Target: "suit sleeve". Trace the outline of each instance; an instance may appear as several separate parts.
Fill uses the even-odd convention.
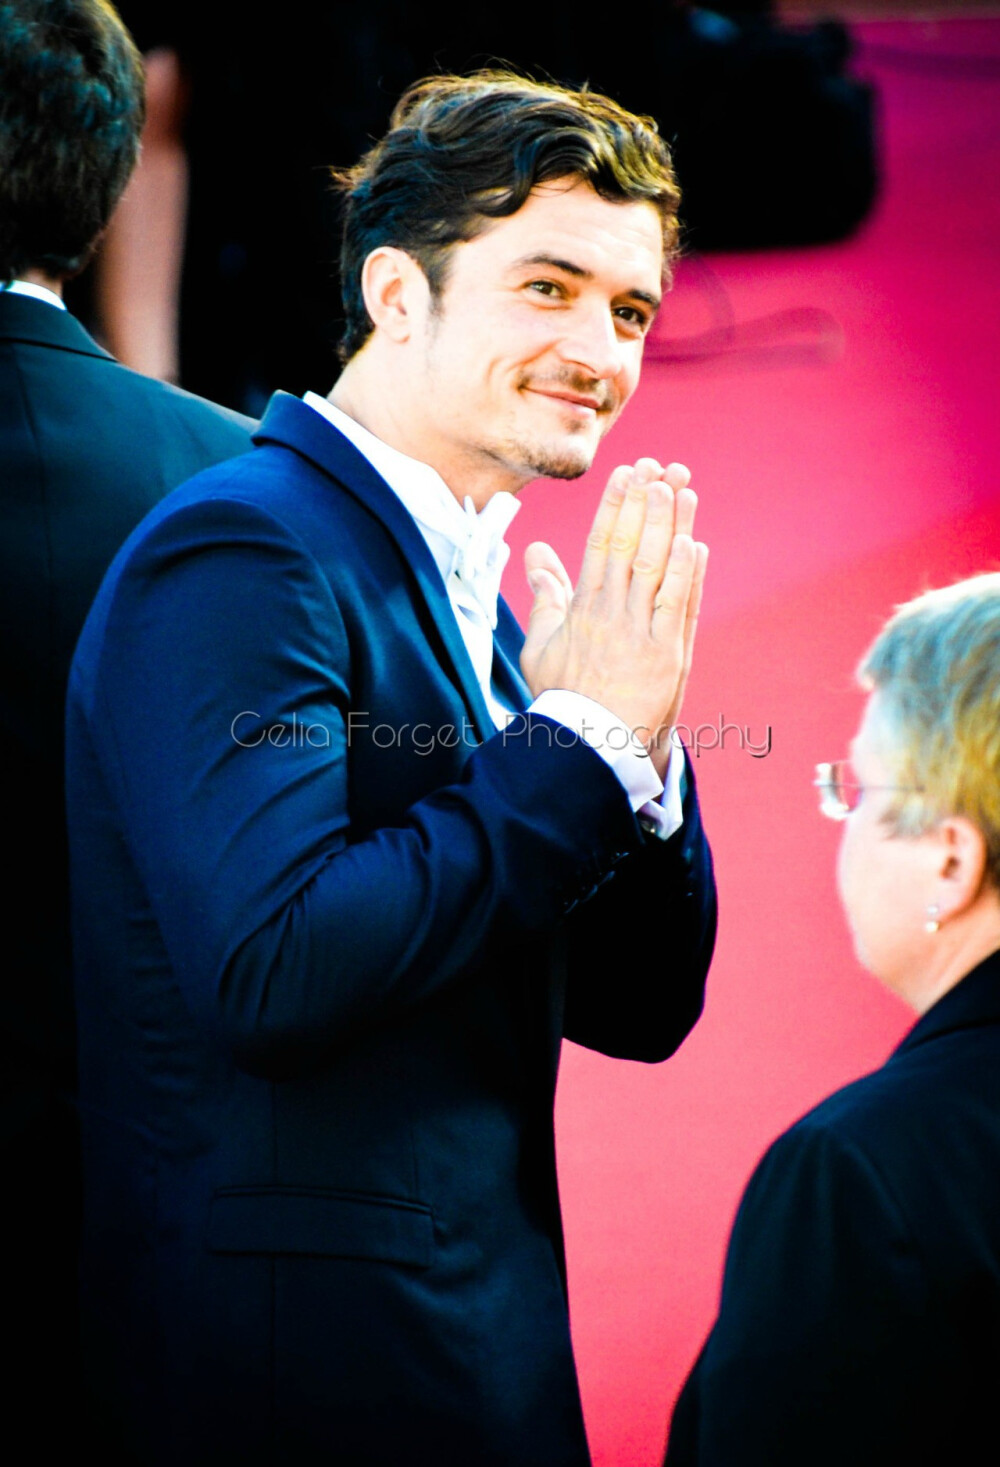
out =
[[[882,1467],[885,1463],[929,1461],[921,1447],[921,1423],[935,1387],[935,1347],[927,1329],[928,1293],[925,1270],[906,1219],[874,1166],[856,1145],[806,1120],[774,1144],[751,1180],[739,1209],[729,1246],[718,1318],[676,1405],[666,1457],[667,1467]]]
[[[529,939],[553,930],[583,885],[594,885],[642,842],[615,775],[581,741],[497,735],[472,752],[456,782],[415,803],[395,825],[360,837],[351,822],[350,763],[351,645],[330,585],[302,543],[270,515],[247,503],[209,500],[175,510],[143,534],[119,577],[96,673],[89,724],[166,951],[191,1009],[252,1073],[281,1078],[314,1066],[360,1028],[389,1020],[479,962],[494,942]]]
[[[693,773],[688,762],[683,825],[666,841],[650,838],[618,865],[597,891],[574,911],[569,920],[569,962],[564,1032],[567,1038],[611,1056],[656,1062],[673,1053],[693,1027],[702,1010],[705,982],[714,946],[717,919],[716,894],[710,850],[702,827]]]

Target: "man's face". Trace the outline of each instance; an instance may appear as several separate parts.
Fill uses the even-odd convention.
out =
[[[536,188],[519,212],[490,224],[482,235],[452,248],[441,301],[427,314],[421,341],[415,342],[423,357],[420,408],[428,441],[425,456],[443,473],[481,475],[513,490],[535,477],[576,478],[588,469],[599,444],[638,384],[644,339],[662,294],[662,222],[650,202],[608,202],[579,180],[563,179]]]

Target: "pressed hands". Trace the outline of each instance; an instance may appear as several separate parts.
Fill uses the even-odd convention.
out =
[[[533,697],[556,688],[582,693],[615,714],[647,749],[660,778],[664,779],[670,755],[670,732],[678,719],[689,670],[708,554],[707,546],[692,539],[698,497],[688,486],[691,474],[680,464],[661,465],[652,458],[642,458],[633,466],[620,466],[611,474],[589,535],[576,590],[554,550],[542,541],[530,544],[525,553],[525,568],[534,599],[520,665]]]

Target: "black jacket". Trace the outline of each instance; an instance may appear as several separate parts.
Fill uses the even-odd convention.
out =
[[[6,1197],[0,1224],[10,1266],[4,1291],[6,1319],[17,1365],[3,1380],[20,1415],[51,1414],[50,1380],[65,1380],[64,1350],[72,1351],[78,1176],[75,1118],[68,1102],[74,1083],[74,1042],[68,952],[68,910],[63,791],[63,726],[65,689],[72,652],[90,603],[115,552],[143,514],[169,489],[200,468],[249,448],[250,421],[120,366],[92,340],[73,316],[34,298],[0,292],[0,797],[7,857],[0,901],[4,948],[0,994],[0,1146]]]
[[[666,1461],[672,1467],[940,1467],[942,1463],[987,1464],[1000,1459],[995,1383],[1000,1371],[1000,956],[997,952],[969,974],[922,1017],[883,1068],[829,1097],[774,1143],[756,1170],[742,1201],[730,1241],[718,1319],[676,1405]]]

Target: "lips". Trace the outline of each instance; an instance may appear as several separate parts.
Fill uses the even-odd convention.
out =
[[[596,413],[606,411],[608,405],[605,400],[592,394],[580,392],[561,386],[549,387],[530,383],[528,390],[571,407]]]

